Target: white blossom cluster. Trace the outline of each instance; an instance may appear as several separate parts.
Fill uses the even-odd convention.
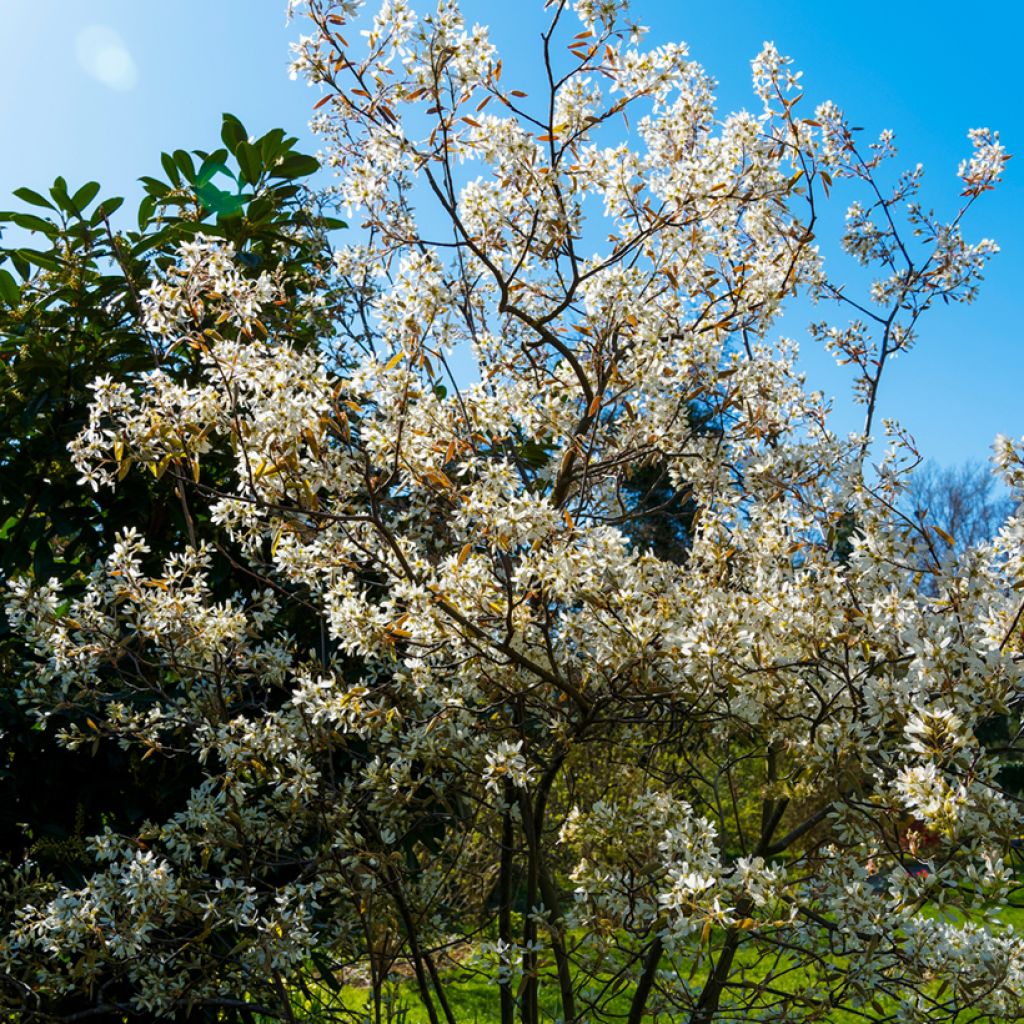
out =
[[[314,945],[357,948],[374,929],[421,930],[443,946],[460,922],[442,906],[457,878],[477,872],[478,902],[510,876],[494,849],[529,867],[523,927],[479,950],[502,986],[527,986],[543,948],[568,972],[567,928],[578,970],[666,961],[655,986],[673,1012],[737,1007],[728,1019],[770,1018],[771,993],[717,977],[740,945],[853,1001],[892,991],[908,1020],[935,1020],[939,984],[984,1014],[1020,1010],[1023,948],[991,920],[1011,884],[1003,856],[1022,826],[1020,804],[999,785],[1000,759],[977,738],[983,722],[1019,713],[1024,683],[1020,627],[1024,524],[1015,517],[993,541],[958,556],[894,510],[912,450],[894,425],[889,455],[872,469],[868,443],[882,363],[909,345],[918,317],[937,297],[970,298],[993,244],[964,242],[959,221],[935,227],[931,251],[904,264],[894,216],[908,205],[911,226],[933,223],[914,203],[919,174],[849,210],[845,248],[881,274],[869,298],[882,317],[815,329],[840,360],[853,363],[868,416],[862,436],[838,437],[775,327],[785,299],[799,292],[840,299],[813,240],[813,220],[834,177],[873,182],[892,140],[862,156],[834,104],[805,119],[794,111],[801,78],[770,45],[753,64],[761,112],[720,116],[709,77],[681,45],[645,50],[618,0],[551,5],[572,63],[541,103],[511,87],[494,45],[447,0],[427,13],[387,0],[356,48],[340,41],[359,4],[306,0],[314,32],[299,43],[293,68],[325,91],[316,119],[341,202],[359,213],[364,234],[337,258],[337,274],[360,290],[376,345],[341,368],[256,327],[276,285],[236,275],[229,248],[198,242],[144,295],[146,327],[166,345],[196,348],[199,371],[186,381],[159,366],[140,384],[102,378],[72,455],[87,484],[113,488],[129,472],[169,473],[268,586],[215,601],[209,545],[152,558],[138,533],[119,538],[81,596],[65,601],[54,586],[16,583],[11,608],[41,661],[21,694],[43,717],[57,709],[88,709],[94,728],[66,733],[72,748],[99,737],[154,756],[193,758],[203,776],[181,813],[135,837],[103,835],[88,883],[25,906],[0,955],[5,971],[40,962],[48,985],[82,985],[113,961],[127,966],[142,1008],[167,1012],[187,998],[217,997],[302,964]],[[693,510],[685,535],[670,551],[634,532],[650,516],[635,488],[652,471]],[[973,199],[998,179],[1005,157],[995,135],[979,132],[962,174]],[[322,624],[322,650],[301,651],[279,618],[289,601]],[[1004,439],[996,455],[1010,488],[1024,498],[1024,448]],[[217,455],[233,467],[231,491],[204,488],[203,462]],[[212,934],[238,935],[236,952],[221,962],[205,943]],[[417,211],[432,202],[448,234],[418,229]],[[625,110],[636,128],[626,144],[614,125]],[[455,357],[476,363],[463,379],[445,370]],[[295,867],[288,883],[256,864]],[[806,1016],[821,1009],[808,981]],[[558,870],[575,891],[559,896]]]

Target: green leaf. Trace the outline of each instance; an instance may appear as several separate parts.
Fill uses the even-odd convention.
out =
[[[292,154],[273,167],[269,175],[274,178],[282,178],[290,180],[309,176],[317,172],[320,168],[319,162],[314,157],[300,154]]]
[[[46,406],[52,404],[52,397],[48,390],[43,390],[36,394],[27,404],[22,413],[22,423],[28,426]],[[40,501],[40,507],[44,506],[44,502]]]
[[[248,135],[242,123],[235,115],[225,112],[223,115],[221,137],[230,152],[234,153],[241,142],[247,141]]]
[[[175,234],[181,231],[182,226],[176,224],[164,228],[150,235],[144,235],[132,249],[132,255],[137,258],[147,252],[171,241]]]
[[[245,204],[245,196],[235,195],[219,189],[210,183],[203,183],[196,186],[196,193],[205,208],[209,211],[218,215],[230,216],[239,212]]]
[[[265,194],[255,199],[251,202],[247,211],[247,218],[250,224],[257,225],[264,221],[269,220],[274,211],[274,204],[269,196]]]
[[[100,190],[100,184],[94,181],[91,181],[82,186],[71,198],[71,205],[75,208],[78,213],[82,213],[96,197]]]
[[[56,271],[60,269],[61,263],[57,258],[47,253],[29,249],[23,249],[19,251],[29,262],[45,270]]]
[[[155,211],[157,199],[154,195],[147,195],[140,203],[138,211],[138,226],[140,231],[144,231],[151,220]]]
[[[30,231],[38,231],[50,237],[55,237],[59,232],[58,227],[49,221],[31,214],[16,213],[10,215],[9,219],[18,226]]]
[[[22,280],[27,281],[31,274],[31,268],[27,261],[18,251],[11,251],[9,255],[12,263]]]
[[[551,448],[533,441],[528,441],[519,446],[519,453],[521,459],[533,468],[541,468],[547,464],[551,457]]]
[[[314,951],[310,951],[310,958],[317,969],[320,978],[335,995],[340,992],[342,987],[334,974],[332,967],[323,955]]]
[[[41,537],[36,543],[33,555],[33,572],[36,580],[42,582],[48,580],[53,574],[54,567],[52,551],[49,542],[45,537]]]
[[[173,190],[165,183],[151,176],[144,176],[137,179],[142,183],[147,194],[156,197],[163,197]]]
[[[182,149],[174,150],[173,158],[176,165],[181,171],[187,181],[192,182],[196,180],[196,173],[194,163],[189,153]]]
[[[58,176],[50,190],[51,195],[59,207],[67,212],[75,212],[69,207],[70,201],[66,180],[62,177]]]
[[[23,187],[14,190],[13,195],[32,205],[43,207],[53,210],[56,209],[51,202],[39,193],[27,187]]]
[[[162,153],[160,159],[165,172],[167,174],[172,186],[176,187],[180,186],[181,182],[180,174],[173,158],[170,154]]]
[[[258,142],[262,158],[263,165],[268,168],[272,167],[287,148],[284,144],[285,133],[283,129],[278,128],[266,133]]]
[[[242,142],[238,146],[235,153],[245,182],[252,185],[258,184],[263,169],[258,150],[252,145],[246,142]]]
[[[11,306],[16,305],[20,298],[20,289],[14,277],[7,270],[0,268],[0,296],[7,305]]]
[[[108,218],[123,205],[124,201],[123,197],[112,197],[102,201],[98,206],[91,219],[91,223],[96,224],[102,220]]]
[[[193,237],[197,235],[202,235],[210,237],[228,238],[229,234],[222,225],[222,221],[215,224],[204,222],[182,223],[179,229],[189,235]]]
[[[214,157],[209,157],[203,161],[196,178],[196,184],[204,184],[208,183],[218,174],[222,174],[234,182],[234,177],[223,161],[214,159]]]

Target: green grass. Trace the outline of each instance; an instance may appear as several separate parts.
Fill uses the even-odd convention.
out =
[[[499,990],[496,983],[474,972],[455,970],[447,974],[445,992],[458,1024],[499,1024]],[[429,1016],[419,997],[415,980],[407,978],[389,980],[385,988],[381,1018],[384,1024],[430,1024]],[[353,1022],[373,1020],[371,994],[367,987],[345,984],[337,993],[330,993],[321,988],[326,1003],[332,1006],[335,1013],[344,1007]],[[553,972],[549,969],[541,978],[539,997],[542,1019],[553,1022],[559,1019],[561,1010]],[[814,979],[806,969],[789,971],[773,985],[778,990],[797,992],[808,988]],[[833,1008],[823,1020],[829,1024],[865,1024],[864,1012],[875,1013],[869,1006],[862,1013]],[[1024,908],[1006,907],[998,914],[1003,924],[1024,933]],[[740,947],[735,965],[736,971],[753,969],[756,955],[752,944]],[[610,1004],[624,1021],[632,989],[626,987]],[[694,972],[694,983],[698,985],[707,974],[708,965],[706,957]],[[897,1005],[884,997],[879,1000],[883,1018],[894,1012]],[[671,1018],[663,1014],[660,1024],[670,1024]],[[836,967],[841,969],[843,961],[836,959]],[[969,1014],[963,1014],[965,1024],[971,1019]],[[336,1020],[335,1016],[327,1014],[327,1019]]]

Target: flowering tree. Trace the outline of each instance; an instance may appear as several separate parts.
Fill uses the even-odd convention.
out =
[[[359,5],[351,0],[308,0],[294,67],[322,89],[314,122],[360,238],[334,258],[353,304],[331,352],[296,347],[265,315],[286,299],[270,276],[242,275],[230,249],[215,240],[189,243],[144,297],[146,324],[163,359],[144,380],[97,379],[89,423],[71,448],[85,485],[104,490],[135,471],[170,474],[228,548],[196,535],[178,551],[151,552],[143,535],[126,530],[74,600],[43,581],[15,581],[12,611],[39,654],[21,697],[44,717],[57,708],[88,709],[87,725],[63,731],[71,749],[100,740],[197,766],[200,778],[178,813],[127,836],[109,830],[93,839],[96,867],[81,887],[28,888],[0,950],[9,988],[28,1007],[39,992],[93,991],[99,1012],[186,1013],[344,1014],[337,968],[366,962],[380,1020],[380,982],[397,959],[409,963],[430,1024],[458,1021],[458,971],[488,971],[497,980],[501,1024],[541,1020],[823,1020],[838,1006],[866,1019],[1014,1018],[1023,1012],[1024,952],[998,915],[1014,889],[1005,857],[1022,815],[998,777],[1018,738],[986,750],[978,727],[1020,706],[1022,525],[1012,517],[993,541],[951,552],[927,522],[898,511],[915,450],[894,423],[879,465],[869,462],[884,365],[913,344],[919,317],[936,300],[971,301],[994,243],[964,240],[962,217],[999,178],[1006,158],[995,133],[972,131],[959,213],[945,222],[917,202],[920,168],[885,183],[892,136],[865,147],[831,102],[801,117],[799,74],[769,45],[752,64],[758,111],[720,117],[709,78],[678,44],[649,50],[618,0],[547,0],[540,96],[510,86],[485,28],[468,28],[454,2],[417,15],[401,0],[383,2],[358,49],[345,40]],[[840,438],[774,327],[786,300],[801,293],[855,317],[811,329],[854,373],[864,430]],[[832,190],[850,193],[844,248],[876,275],[867,295],[856,295],[827,272],[813,236]],[[210,575],[225,551],[254,584],[217,599]],[[1024,450],[1003,438],[996,459],[1011,490],[1024,488]],[[296,607],[318,639],[303,645],[282,623]],[[188,350],[200,369],[183,380],[163,363]],[[229,458],[231,481],[209,479],[203,466]],[[670,540],[642,525],[667,511]]]

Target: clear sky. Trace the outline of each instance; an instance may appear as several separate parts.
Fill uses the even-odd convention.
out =
[[[280,125],[303,138],[315,93],[287,78],[288,44],[302,25],[286,26],[282,0],[0,0],[0,197],[22,184],[40,188],[62,173],[71,185],[98,179],[106,193],[138,198],[137,176],[159,172],[161,150],[215,147],[221,111],[237,113],[253,133]],[[925,203],[949,211],[957,196],[956,166],[968,150],[965,134],[973,126],[998,128],[1010,152],[1024,152],[1020,73],[1024,5],[1004,0],[971,6],[939,0],[930,4],[804,0],[633,0],[635,18],[653,29],[649,41],[683,40],[719,83],[722,112],[753,104],[748,63],[768,38],[803,68],[809,106],[827,97],[837,101],[869,135],[890,126],[907,164],[925,163]],[[923,323],[919,347],[891,367],[881,402],[882,415],[898,414],[929,456],[946,463],[985,458],[995,433],[1024,434],[1024,349],[1018,298],[1024,290],[1024,156],[1010,163],[1005,185],[981,204],[967,229],[968,237],[994,236],[1002,247],[975,306],[936,308]],[[523,9],[539,7],[541,0],[466,0],[467,18],[492,24],[492,37],[505,55],[506,74],[530,78],[533,34]],[[837,426],[852,430],[860,421],[847,402],[848,376],[806,341],[804,359],[812,384],[837,397]],[[802,323],[792,314],[783,323],[784,332],[803,340]]]

